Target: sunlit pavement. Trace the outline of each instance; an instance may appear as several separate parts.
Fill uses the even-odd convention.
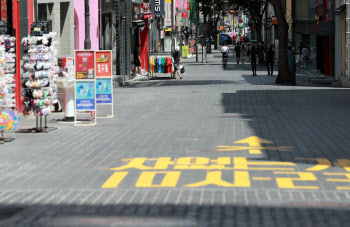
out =
[[[194,58],[184,60],[186,71],[183,80],[154,80],[132,83],[125,87],[118,87],[114,93],[115,115],[114,119],[98,119],[98,127],[77,127],[49,122],[58,130],[45,134],[16,134],[17,140],[0,146],[0,226],[214,226],[347,226],[350,221],[350,142],[349,138],[350,130],[350,90],[309,84],[305,75],[297,74],[297,86],[279,86],[274,83],[276,76],[268,76],[265,67],[258,67],[258,76],[252,77],[249,63],[237,65],[231,55],[227,70],[223,69],[220,62],[221,54],[216,52],[208,57],[209,64],[197,64]],[[24,119],[21,128],[36,124],[32,119]],[[62,117],[54,114],[51,119]]]

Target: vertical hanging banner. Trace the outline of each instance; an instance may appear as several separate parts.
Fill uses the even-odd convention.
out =
[[[171,18],[172,14],[172,9],[171,0],[165,0],[165,11],[164,26],[167,27],[171,26],[172,24],[171,25],[172,16]]]
[[[150,3],[151,13],[152,11],[153,16],[158,16],[165,15],[165,4],[164,6],[165,1],[163,0],[151,0]]]
[[[95,51],[89,50],[75,50],[75,79],[76,77],[75,86],[75,115],[74,126],[95,126],[96,124],[96,78],[96,62]],[[77,112],[91,112],[91,118],[87,121],[91,122],[94,119],[93,123],[78,123],[77,118]]]
[[[101,51],[96,51],[95,60],[96,58],[96,104],[99,105],[107,105],[111,107],[111,115],[96,115],[97,118],[112,118],[114,117],[113,104],[113,91],[112,70],[111,72],[112,66],[112,51],[108,51],[105,50]]]

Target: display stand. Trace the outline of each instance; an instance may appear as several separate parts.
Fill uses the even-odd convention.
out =
[[[17,129],[17,125],[19,121],[19,119],[13,111],[16,106],[17,85],[16,87],[16,38],[5,35],[0,35],[0,43],[5,44],[0,46],[0,136],[0,144],[13,141],[16,137],[4,137],[5,131]]]
[[[76,50],[75,53],[75,109],[74,126],[97,126],[96,117],[96,64],[95,57],[96,55],[94,50]],[[91,116],[87,121],[91,123],[81,123],[81,120],[77,121],[77,113],[83,113],[91,113]]]
[[[165,78],[172,77],[173,65],[172,63],[173,61],[171,54],[172,53],[166,52],[162,52],[160,53],[149,53],[149,67],[150,79],[163,78]]]
[[[37,36],[29,36],[22,39],[22,43],[24,47],[24,52],[28,54],[23,56],[23,63],[22,67],[24,71],[22,75],[24,92],[23,91],[24,103],[24,107],[23,112],[24,116],[29,115],[36,116],[36,128],[20,131],[23,133],[41,133],[43,132],[48,133],[58,128],[47,128],[47,116],[51,114],[54,110],[53,104],[57,102],[57,85],[58,75],[60,71],[59,67],[57,65],[57,60],[56,56],[57,50],[55,47],[55,43],[56,33],[51,32],[48,34],[44,34]],[[42,125],[43,117],[45,118],[45,126]]]
[[[104,51],[95,51],[96,55],[95,60],[96,58],[96,105],[99,106],[107,106],[111,108],[111,114],[109,115],[96,115],[97,118],[113,118],[114,116],[113,94],[112,77],[112,51],[102,50]]]
[[[17,138],[13,137],[4,137],[4,131],[1,131],[0,134],[1,132],[0,140],[0,144],[4,144],[6,142],[11,142]]]

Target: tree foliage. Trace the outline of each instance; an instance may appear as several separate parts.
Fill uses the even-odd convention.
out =
[[[266,0],[229,0],[230,6],[231,4],[234,9],[240,9],[247,14],[248,14],[254,27],[256,31],[257,39],[260,42],[262,39],[262,28],[263,18],[266,8]],[[268,4],[269,3],[273,0],[267,0]]]
[[[228,10],[229,6],[229,1],[225,0],[196,0],[197,3],[199,3],[199,10],[202,14],[204,19],[204,24],[205,30],[202,41],[202,45],[204,46],[207,39],[208,37],[209,39],[209,44],[212,37],[215,41],[216,39],[217,29],[216,31],[217,24],[220,18],[221,17],[225,16]],[[208,45],[208,53],[212,52],[211,51],[211,45]]]

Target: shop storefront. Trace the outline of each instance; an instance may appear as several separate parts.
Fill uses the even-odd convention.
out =
[[[5,131],[16,130],[19,122],[18,111],[21,111],[21,87],[20,62],[19,60],[21,55],[20,52],[20,1],[1,1],[1,10],[0,33],[0,44],[1,42],[0,51],[0,144],[12,141],[14,138],[4,136]],[[28,27],[24,28],[27,32]]]

